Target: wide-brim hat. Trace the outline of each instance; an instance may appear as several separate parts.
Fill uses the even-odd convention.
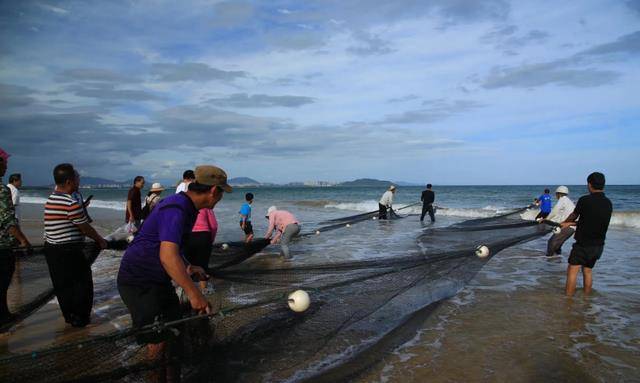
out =
[[[160,183],[153,183],[151,188],[150,191],[150,192],[154,192],[166,190],[165,189]]]

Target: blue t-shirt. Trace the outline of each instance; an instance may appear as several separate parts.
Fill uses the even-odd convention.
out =
[[[251,205],[248,203],[244,203],[241,207],[239,214],[242,215],[247,216],[246,221],[249,222],[251,221]],[[240,219],[240,222],[242,222],[242,216]]]
[[[186,238],[191,232],[197,216],[198,212],[190,198],[182,192],[163,199],[156,205],[127,249],[122,258],[118,275],[118,283],[146,286],[150,284],[161,285],[169,285],[171,280],[161,263],[159,255],[160,243],[164,241],[176,243],[180,248],[184,245]]]
[[[540,202],[540,211],[543,213],[550,213],[552,209],[552,199],[550,195],[548,194],[542,194],[538,199]]]

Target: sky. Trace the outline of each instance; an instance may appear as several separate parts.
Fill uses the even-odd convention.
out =
[[[364,177],[432,184],[583,184],[590,171],[603,171],[611,184],[640,184],[640,0],[560,2],[556,1],[458,0],[377,1],[350,0],[262,1],[0,1],[0,146],[11,154],[8,173],[21,172],[26,185],[51,184],[54,165],[70,161],[84,175],[125,181],[141,174],[149,181],[179,179],[183,171],[201,164],[215,164],[225,169],[230,177],[247,176],[263,182],[279,183],[312,180],[343,181]]]

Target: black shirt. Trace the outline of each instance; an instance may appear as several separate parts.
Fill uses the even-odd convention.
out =
[[[609,224],[612,212],[612,205],[610,200],[601,192],[597,192],[588,195],[582,196],[578,201],[575,208],[574,213],[578,215],[577,227],[575,235],[576,242],[581,245],[604,245],[606,234]]]
[[[422,193],[421,200],[422,200],[424,204],[431,204],[434,202],[435,198],[435,194],[433,191],[429,190],[424,190]]]

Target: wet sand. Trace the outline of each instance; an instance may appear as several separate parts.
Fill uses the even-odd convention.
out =
[[[564,295],[566,256],[570,247],[565,244],[565,257],[546,258],[543,252],[532,248],[545,244],[543,239],[508,249],[495,256],[466,288],[453,298],[445,301],[432,313],[426,317],[417,335],[399,347],[389,351],[383,360],[357,378],[356,382],[508,382],[529,382],[548,381],[581,382],[640,381],[640,287],[633,270],[634,265],[640,266],[640,257],[636,254],[629,255],[629,259],[612,259],[613,254],[605,254],[594,270],[594,294],[585,297],[581,290],[571,299]],[[630,233],[615,231],[609,237],[610,251],[620,246],[619,240]],[[626,268],[620,267],[622,262],[627,262]],[[633,248],[633,243],[625,245]]]
[[[38,310],[4,334],[0,334],[0,354],[26,352],[57,345],[91,336],[110,332],[117,328],[124,328],[129,324],[128,316],[121,312],[117,313],[122,317],[112,322],[114,315],[113,310],[120,311],[124,310],[119,297],[113,295],[115,284],[114,277],[119,263],[118,252],[104,250],[93,265],[95,299],[92,324],[83,329],[73,328],[64,321],[55,297]],[[52,288],[45,259],[42,255],[36,255],[28,261],[17,262],[17,267],[8,293],[10,308],[13,308],[31,300],[37,295]],[[43,206],[34,204],[22,204],[22,213],[21,228],[34,246],[41,245],[43,241]],[[124,212],[109,209],[91,208],[90,213],[94,221],[92,224],[100,234],[106,235],[122,224]],[[22,281],[29,280],[28,284]]]

